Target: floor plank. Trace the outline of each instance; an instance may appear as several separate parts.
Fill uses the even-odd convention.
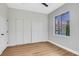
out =
[[[76,56],[76,55],[67,51],[52,44],[48,42],[38,42],[40,43],[35,43],[22,45],[12,47],[8,47],[2,54],[1,56]]]

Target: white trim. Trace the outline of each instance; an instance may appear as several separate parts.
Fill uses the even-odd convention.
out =
[[[8,48],[9,47],[20,45],[24,45],[22,44],[8,44]]]
[[[21,45],[28,44],[37,43],[39,42],[30,42],[32,43],[28,43],[20,44],[8,44],[7,48],[8,47],[9,47]],[[38,41],[41,42],[48,42],[48,40],[44,40],[46,41]]]
[[[57,46],[64,49],[73,53],[79,56],[79,52],[77,51],[75,51],[64,46],[59,44],[49,40],[47,41],[49,42],[56,45]]]

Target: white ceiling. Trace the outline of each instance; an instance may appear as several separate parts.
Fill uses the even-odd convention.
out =
[[[48,5],[48,7],[46,7],[40,3],[7,3],[8,7],[11,8],[21,9],[30,11],[35,12],[46,14],[48,14],[55,10],[64,4],[65,3],[47,3]]]

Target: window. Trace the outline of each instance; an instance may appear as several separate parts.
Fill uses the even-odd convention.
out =
[[[70,36],[70,23],[69,16],[69,12],[65,12],[67,13],[64,13],[55,17],[55,34],[61,35]]]

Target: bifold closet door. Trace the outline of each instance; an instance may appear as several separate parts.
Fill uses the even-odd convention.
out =
[[[47,37],[47,24],[46,26],[47,22],[46,17],[42,16],[35,16],[37,15],[33,16],[32,18],[28,17],[23,19],[24,18],[20,18],[16,19],[16,43],[19,44],[25,44],[30,43],[39,42],[46,41]],[[43,19],[43,17],[44,17],[44,18]]]
[[[29,43],[31,43],[32,39],[31,41],[31,21],[27,16],[26,20],[25,18],[23,24],[24,22],[24,44]]]
[[[32,42],[39,42],[46,41],[47,37],[47,33],[46,32],[47,29],[46,26],[47,28],[46,24],[47,24],[46,21],[48,20],[41,18],[43,17],[37,16],[36,18],[32,20]],[[39,19],[39,17],[40,17],[40,18]]]
[[[29,19],[20,19],[22,18],[16,20],[16,44],[24,44],[31,43],[31,23]]]
[[[23,19],[19,18],[17,19],[16,20],[16,44],[23,44],[24,40],[23,27],[24,29],[23,23]]]
[[[0,18],[0,55],[2,51],[7,47],[8,39],[8,33],[7,35],[8,28],[7,23],[7,19],[5,19],[1,17]]]

